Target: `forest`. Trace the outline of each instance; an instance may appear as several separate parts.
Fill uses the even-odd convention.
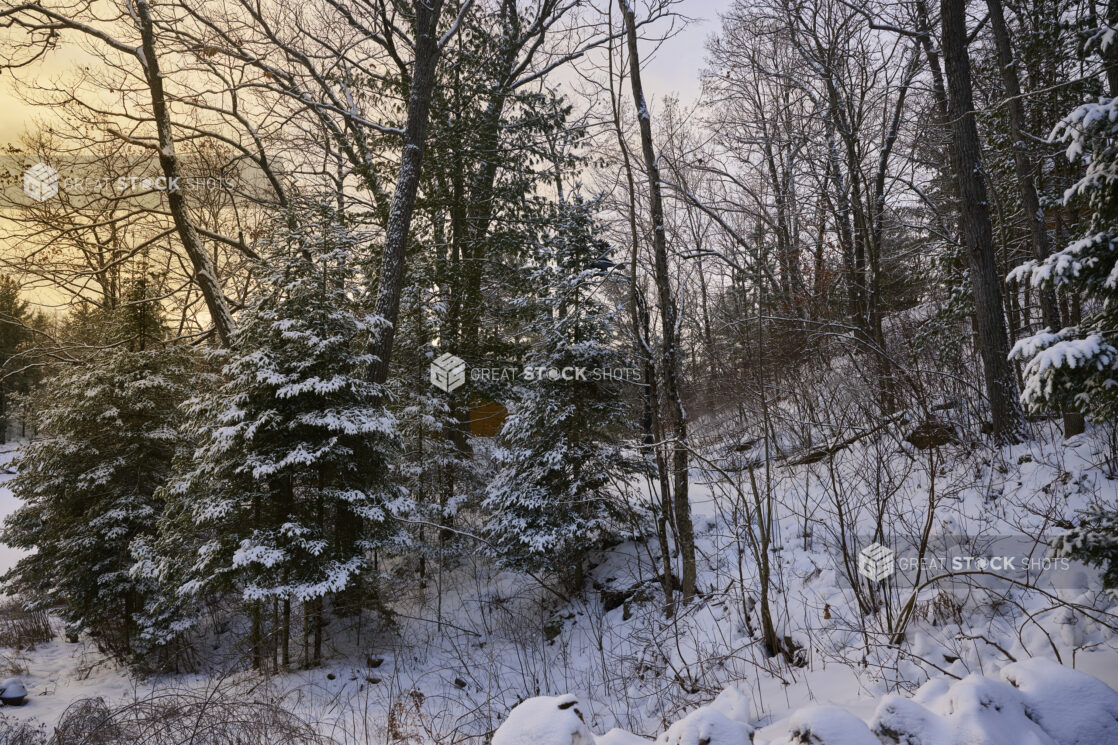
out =
[[[1118,0],[199,0],[0,0],[0,103],[27,118],[0,142],[0,678],[0,727],[2,745],[452,745],[903,745],[1083,745],[1118,739]],[[664,69],[698,70],[689,90],[666,88]]]

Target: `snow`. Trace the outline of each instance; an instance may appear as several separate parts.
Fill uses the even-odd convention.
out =
[[[656,740],[657,745],[736,745],[751,741],[753,729],[750,725],[751,709],[748,699],[736,688],[731,687],[726,689],[709,705],[695,710],[674,724]]]
[[[1118,743],[1118,692],[1091,676],[1058,664],[1050,659],[1038,657],[1011,664],[1000,671],[1000,678],[1018,690],[1030,719],[1036,722],[1059,745],[1096,745],[1100,743]]]
[[[0,447],[0,521],[4,520],[22,504],[6,485],[14,476],[10,471],[12,467],[12,462],[18,454],[18,447],[10,443]],[[5,572],[13,566],[22,556],[26,555],[26,551],[0,543],[0,572]]]
[[[492,745],[595,745],[595,739],[584,722],[578,706],[578,700],[571,694],[551,697],[545,696],[528,699],[510,712],[507,721],[494,733]]]
[[[1009,684],[973,674],[951,686],[947,693],[932,702],[929,708],[938,713],[947,721],[952,733],[952,742],[964,745],[1055,745],[1050,737],[1036,724],[1027,717],[1023,700]]]
[[[952,745],[950,729],[942,719],[916,701],[897,696],[890,695],[883,698],[870,722],[871,729],[883,745]]]
[[[747,720],[750,709],[747,699],[735,688],[728,688],[708,705],[694,709],[655,740],[655,745],[916,745],[1095,745],[1118,742],[1118,692],[1093,677],[1041,657],[1007,665],[996,680],[976,673],[957,681],[944,677],[929,680],[911,699],[895,695],[883,696],[868,722],[845,708],[828,704],[801,707],[776,723],[756,732]],[[534,697],[515,707],[493,737],[492,745],[647,745],[648,740],[616,728],[597,738],[589,731],[574,695]]]
[[[657,740],[674,745],[737,743],[763,745],[879,745],[1072,745],[1116,742],[1117,694],[1103,683],[1118,684],[1114,632],[1083,616],[1062,616],[1043,595],[1015,594],[1021,614],[990,611],[990,596],[968,589],[960,617],[948,622],[915,619],[903,652],[883,650],[865,666],[857,611],[827,552],[804,543],[794,516],[782,525],[784,549],[779,555],[781,629],[806,647],[807,667],[791,668],[765,658],[742,623],[733,534],[726,486],[695,471],[690,489],[699,548],[699,586],[704,596],[669,624],[653,603],[634,599],[605,612],[595,591],[565,607],[521,573],[494,568],[484,556],[470,557],[422,589],[410,589],[391,598],[397,626],[365,633],[358,643],[344,638],[322,668],[276,675],[256,696],[283,697],[314,721],[358,720],[378,742],[396,704],[421,689],[424,713],[472,745],[649,745]],[[1096,463],[1105,443],[1101,432],[1092,430],[1066,444],[1057,433],[1008,449],[991,461],[958,457],[937,478],[937,489],[951,489],[952,499],[941,508],[941,524],[956,532],[1030,530],[1040,524],[1040,508],[1079,509],[1087,498],[1118,499],[1118,481],[1107,480]],[[4,712],[10,717],[53,725],[70,702],[93,695],[118,703],[168,685],[202,687],[210,677],[186,674],[140,681],[110,662],[85,638],[73,643],[59,639],[19,654],[30,696],[28,706]],[[646,545],[626,541],[600,557],[590,579],[613,592],[637,586],[653,602],[657,591]],[[783,498],[818,512],[828,505],[815,465],[797,467],[794,478],[778,487]],[[894,496],[919,526],[919,503],[927,498],[927,474],[911,473]],[[859,490],[859,451],[836,453],[839,484]],[[1091,590],[1052,590],[1103,615],[1111,607]],[[538,629],[553,619],[561,619],[559,635],[545,643]],[[697,693],[683,692],[675,675],[698,678]],[[975,636],[984,634],[1020,663],[1007,657]],[[374,669],[364,666],[369,652],[385,660]],[[1054,648],[1076,671],[1049,660]],[[919,598],[932,614],[938,593]],[[437,740],[416,733],[413,742],[426,745]],[[0,486],[0,498],[15,507],[16,500]],[[498,739],[481,738],[499,727]]]
[[[879,745],[877,741],[864,722],[845,710],[834,706],[814,706],[799,710],[790,717],[788,727],[789,735],[786,739],[776,741],[771,745]]]
[[[711,707],[706,707],[695,710],[674,724],[656,740],[656,745],[741,745],[750,741],[752,729],[747,723],[733,721]]]

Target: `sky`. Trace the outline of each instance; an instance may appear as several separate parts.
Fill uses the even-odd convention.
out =
[[[674,10],[689,19],[687,23],[680,23],[674,35],[655,49],[650,41],[642,44],[641,52],[645,90],[654,111],[665,96],[675,94],[685,104],[695,101],[700,91],[700,74],[704,64],[707,39],[718,30],[718,12],[724,12],[733,0],[680,0]],[[28,106],[21,100],[17,90],[18,82],[9,74],[0,73],[0,147],[7,145],[19,146],[21,135],[36,128],[38,122],[50,123],[52,115],[50,108]],[[39,80],[45,84],[67,77],[70,70],[78,64],[96,67],[98,60],[75,44],[63,44],[29,69],[21,70],[19,77],[24,80]],[[50,304],[50,297],[36,295],[38,301]],[[667,27],[657,27],[653,33],[664,33]],[[5,242],[0,236],[0,251]],[[17,182],[10,188],[19,188]]]
[[[705,61],[707,39],[718,31],[719,25],[719,13],[725,12],[733,0],[683,0],[676,9],[691,20],[680,32],[664,43],[652,58],[643,57],[642,62],[645,69],[643,80],[646,88],[655,99],[671,93],[678,93],[682,100],[692,99],[699,91],[701,71]]]
[[[718,14],[728,7],[732,0],[683,0],[677,7],[677,11],[691,19],[677,34],[667,41],[652,55],[642,49],[646,91],[654,101],[674,92],[684,101],[692,100],[698,94],[700,83],[700,73],[704,63],[706,39],[718,28]],[[15,144],[23,132],[33,126],[35,119],[49,117],[49,112],[25,105],[15,93],[13,77],[0,74],[0,144]],[[65,54],[57,54],[38,66],[37,74],[50,78],[64,73],[68,64],[72,64]]]

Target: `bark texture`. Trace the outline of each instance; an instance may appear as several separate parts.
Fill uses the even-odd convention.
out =
[[[991,414],[993,436],[999,442],[1011,442],[1020,439],[1023,421],[1016,382],[1008,357],[1008,336],[1002,309],[1001,285],[995,256],[983,162],[972,97],[971,73],[967,47],[965,0],[941,0],[943,54],[947,77],[955,168],[960,194],[960,222],[961,234],[969,253],[979,344]]]
[[[168,203],[178,234],[194,270],[195,280],[203,297],[221,344],[231,348],[236,327],[218,280],[215,265],[205,247],[188,211],[184,195],[176,185],[180,182],[181,172],[176,154],[173,129],[155,47],[155,34],[148,0],[136,0],[135,7],[141,39],[140,59],[150,94],[158,141],[160,165],[169,185],[167,192]]]
[[[387,323],[374,337],[370,351],[376,357],[370,373],[374,382],[383,384],[387,379],[394,338],[406,261],[407,245],[420,177],[433,89],[436,82],[437,65],[440,54],[438,24],[444,5],[443,0],[415,0],[415,51],[403,144],[395,189],[390,207],[386,231],[385,245],[374,312]]]

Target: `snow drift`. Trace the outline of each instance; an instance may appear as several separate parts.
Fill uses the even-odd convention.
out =
[[[803,707],[759,730],[751,721],[749,703],[737,689],[727,689],[710,704],[697,709],[673,724],[655,740],[655,745],[893,745],[1100,745],[1118,742],[1118,693],[1100,680],[1047,659],[1036,658],[1010,664],[994,679],[975,674],[956,680],[937,678],[928,682],[910,699],[892,695],[884,696],[868,722],[837,706]],[[603,736],[592,735],[582,718],[576,697],[571,695],[532,698],[515,707],[493,737],[493,745],[636,745],[650,741],[616,728]]]

